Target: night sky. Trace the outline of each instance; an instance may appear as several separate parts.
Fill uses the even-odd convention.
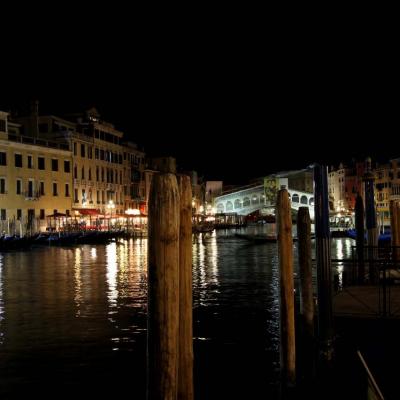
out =
[[[78,34],[74,28],[53,44],[48,30],[39,33],[31,41],[8,46],[7,63],[0,63],[1,75],[4,79],[0,92],[0,110],[28,109],[30,99],[39,98],[41,113],[77,112],[96,105],[103,118],[113,123],[150,155],[174,155],[182,168],[196,170],[208,179],[220,179],[230,183],[246,183],[249,179],[277,171],[304,167],[316,161],[332,164],[369,155],[382,161],[400,156],[398,143],[399,124],[398,82],[394,52],[388,52],[377,39],[337,37],[321,43],[296,36],[267,35],[262,26],[255,26],[245,31],[205,24],[183,30],[171,25],[171,33],[154,33],[151,29],[127,31],[129,27],[119,29],[115,23],[112,28],[93,35],[88,30]]]

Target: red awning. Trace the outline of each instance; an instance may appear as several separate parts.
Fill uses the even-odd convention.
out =
[[[97,209],[78,209],[75,211],[80,211],[78,212],[82,215],[98,215],[99,213]]]

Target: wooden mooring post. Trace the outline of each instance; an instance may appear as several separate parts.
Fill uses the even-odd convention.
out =
[[[374,260],[377,256],[378,236],[379,234],[377,226],[374,190],[374,176],[371,167],[371,159],[367,157],[366,164],[366,172],[363,179],[365,192],[365,214],[367,233],[368,255],[368,270],[370,283],[375,283],[377,279],[377,274],[375,269]]]
[[[298,246],[299,269],[300,279],[301,312],[306,333],[308,337],[313,338],[314,334],[314,303],[312,281],[312,265],[311,242],[311,224],[308,207],[300,207],[298,211],[297,224]]]
[[[294,301],[293,261],[293,249],[292,226],[291,207],[287,189],[282,189],[278,191],[277,202],[277,213],[278,247],[280,274],[280,325],[281,327],[280,348],[281,369],[283,388],[290,388],[295,386],[296,380],[295,332]]]
[[[398,201],[392,200],[390,202],[390,213],[391,235],[391,244],[394,248],[392,253],[393,259],[396,263],[400,261],[399,258],[399,249],[396,248],[396,246],[399,246],[400,239],[399,236],[399,206],[397,202]]]
[[[355,206],[355,217],[356,239],[357,265],[357,277],[358,283],[363,284],[365,279],[364,253],[365,232],[364,227],[364,209],[362,197],[358,194],[356,199]]]
[[[179,245],[179,338],[178,385],[178,400],[191,400],[194,398],[193,379],[193,322],[192,299],[192,196],[190,176],[182,176],[179,176],[180,202],[180,222]]]
[[[148,267],[148,328],[147,351],[147,400],[176,400],[178,388],[179,301],[179,237],[180,201],[179,190],[176,177],[166,163],[165,170],[153,177],[149,201]]]
[[[318,301],[318,333],[320,357],[321,361],[331,361],[333,354],[333,325],[332,302],[331,263],[330,235],[329,218],[328,188],[327,177],[327,166],[315,165],[314,170],[315,222],[316,248],[317,271]]]

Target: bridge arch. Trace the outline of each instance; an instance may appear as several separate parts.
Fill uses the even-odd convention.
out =
[[[223,213],[224,211],[224,204],[222,203],[218,203],[217,208],[217,213]]]
[[[250,198],[248,197],[244,197],[243,202],[243,207],[251,206],[250,205]]]
[[[299,195],[296,193],[295,192],[292,196],[292,202],[295,203],[299,203]]]
[[[310,197],[309,201],[309,205],[312,206],[314,206],[314,197]]]
[[[234,208],[236,209],[240,209],[242,206],[241,200],[240,199],[236,199],[234,203]]]
[[[233,209],[233,205],[231,201],[227,201],[226,204],[226,211],[232,211]]]
[[[308,201],[307,196],[303,195],[302,195],[300,199],[300,203],[303,204],[308,205]]]
[[[251,203],[253,204],[251,205],[255,205],[259,204],[259,197],[257,195],[253,195],[252,198]]]

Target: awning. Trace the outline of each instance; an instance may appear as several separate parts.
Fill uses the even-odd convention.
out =
[[[55,218],[66,217],[66,214],[61,213],[57,212],[58,213],[54,213],[50,215],[45,216],[48,218]]]
[[[97,209],[75,209],[75,211],[77,211],[82,215],[98,215],[99,213]]]

